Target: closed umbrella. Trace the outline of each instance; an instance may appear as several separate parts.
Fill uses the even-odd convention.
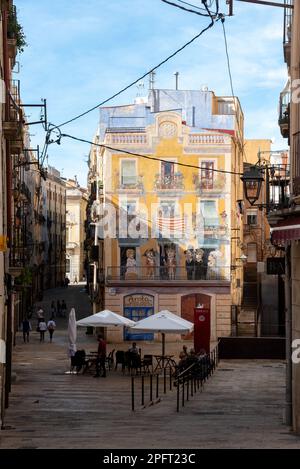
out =
[[[104,310],[102,311],[87,317],[80,320],[75,323],[79,326],[88,327],[86,326],[93,327],[98,327],[121,326],[134,326],[135,322],[127,318],[113,312],[109,310]]]
[[[174,314],[167,310],[164,310],[157,313],[139,321],[133,326],[130,328],[136,331],[145,332],[158,332],[162,333],[162,355],[165,356],[165,333],[185,333],[191,331],[193,328],[193,323],[190,322]]]
[[[70,357],[74,356],[77,349],[76,346],[77,333],[75,309],[73,308],[72,308],[69,315],[68,327],[68,331],[69,351],[69,355]]]

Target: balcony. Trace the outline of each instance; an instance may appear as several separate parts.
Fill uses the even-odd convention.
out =
[[[173,174],[175,175],[170,175],[164,176],[161,174],[155,174],[154,189],[157,192],[162,192],[165,194],[176,192],[184,191],[184,177],[182,173],[181,172],[177,172]]]
[[[267,213],[270,218],[272,215],[276,215],[276,212],[284,210],[289,208],[291,203],[290,184],[290,165],[274,165],[266,167],[267,175],[266,183],[267,185]]]
[[[140,194],[144,192],[143,176],[142,175],[136,176],[132,176],[129,178],[122,178],[121,182],[119,179],[119,173],[116,173],[116,180],[119,181],[119,182],[116,183],[115,190],[120,193]]]
[[[13,141],[18,140],[22,133],[23,119],[23,114],[22,110],[19,105],[20,103],[20,87],[19,80],[12,80],[11,82],[10,91],[7,92],[8,114],[7,114],[4,122],[3,123],[3,129],[5,138]]]
[[[159,267],[147,267],[142,266],[130,267],[130,272],[126,266],[107,267],[106,281],[107,285],[131,286],[141,285],[148,285],[173,286],[188,285],[190,286],[202,284],[206,286],[214,286],[218,285],[229,286],[231,275],[230,267],[217,267],[211,268],[204,265],[199,268],[195,267],[187,269],[183,267],[168,268],[167,266]]]
[[[293,10],[290,8],[285,8],[284,11],[284,24],[283,43],[284,55],[284,59],[288,67],[290,66],[291,56],[291,38],[292,28]],[[294,4],[294,0],[284,0],[284,4],[290,6]]]
[[[290,89],[288,84],[286,87],[280,95],[279,108],[279,118],[278,122],[280,129],[283,138],[289,138],[290,128],[290,106],[291,94]]]
[[[196,192],[202,195],[217,194],[223,194],[226,188],[226,175],[222,174],[214,175],[213,178],[203,178],[199,175],[195,174],[193,176],[193,181],[195,188]]]

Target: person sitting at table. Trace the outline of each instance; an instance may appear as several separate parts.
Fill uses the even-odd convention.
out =
[[[139,350],[138,350],[136,342],[133,342],[132,345],[131,349],[130,347],[128,351],[133,354],[139,355]]]
[[[136,344],[135,341],[132,345],[132,346],[128,351],[129,360],[129,364],[128,364],[130,369],[135,369],[140,368],[141,364],[141,358]]]
[[[182,350],[180,353],[179,357],[180,359],[180,355],[187,357],[188,356],[188,352],[187,347],[186,345],[183,345]]]

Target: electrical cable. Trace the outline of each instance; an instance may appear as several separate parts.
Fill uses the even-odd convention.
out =
[[[163,162],[164,163],[170,163],[170,160],[165,160],[161,158],[157,158],[142,154],[133,152],[126,150],[109,146],[105,144],[101,144],[97,143],[71,135],[62,133],[60,138],[66,137],[80,142],[85,143],[105,149],[139,157],[150,160]],[[225,174],[229,174],[233,175],[242,176],[243,173],[212,168],[209,168],[209,171]],[[177,162],[176,161],[176,165],[179,166],[195,169],[207,169],[206,167]]]
[[[237,117],[237,111],[233,83],[231,68],[229,53],[227,38],[225,26],[225,19],[224,15],[219,15],[222,24],[224,41],[226,57],[227,61],[227,66],[229,78],[230,83],[231,93],[233,100],[234,107],[235,113],[235,119],[238,127],[238,131],[240,142],[241,149],[246,161],[247,163],[247,161],[244,149],[245,143],[242,143],[244,139],[243,138],[243,133],[240,126],[240,123]]]
[[[160,0],[163,2],[170,5],[178,8],[184,11],[185,11],[196,14],[200,16],[208,17],[217,16],[218,12],[218,0],[217,3],[217,12],[212,14],[210,11],[209,14],[201,13],[192,9],[187,8],[177,4],[169,0]],[[199,10],[205,11],[207,11],[207,9],[204,10],[204,9],[193,5],[188,3],[181,0],[177,0],[187,5],[194,7]]]
[[[100,103],[87,110],[76,116],[60,124],[53,127],[48,126],[49,131],[50,133],[54,130],[62,127],[84,116],[105,104],[123,93],[143,79],[150,74],[159,68],[179,53],[201,36],[209,29],[214,25],[214,20],[210,12],[205,3],[204,4],[206,9],[211,19],[211,21],[209,25],[178,49],[157,65],[153,67],[141,76],[111,96]]]

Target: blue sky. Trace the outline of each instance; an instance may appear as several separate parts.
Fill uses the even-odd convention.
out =
[[[43,98],[47,98],[49,122],[59,124],[102,101],[144,73],[189,40],[208,24],[208,19],[179,10],[158,0],[68,0],[15,0],[20,21],[25,31],[28,46],[19,57],[21,71],[13,77],[21,80],[21,94],[24,102],[37,103]],[[278,99],[288,77],[283,59],[282,39],[283,9],[253,5],[235,1],[235,17],[225,19],[232,70],[234,90],[241,102],[245,116],[245,135],[249,138],[275,138],[274,149],[287,147],[287,142],[281,139],[278,124]],[[205,84],[218,95],[230,95],[230,85],[227,70],[222,29],[220,22],[209,31],[169,62],[158,70],[156,76],[156,88],[174,88],[175,83],[174,72],[179,71],[179,88],[184,89],[199,89]],[[53,145],[49,147],[49,163],[61,171],[65,177],[72,177],[76,174],[81,184],[86,185],[88,145],[63,139],[61,146]],[[97,126],[98,110],[64,127],[64,132],[91,140]],[[135,86],[109,104],[126,104],[132,102],[139,91]],[[44,134],[41,126],[31,126],[32,145],[43,144]],[[226,1],[220,0],[222,11],[227,12]],[[193,0],[193,4],[201,6],[200,0]],[[144,87],[148,89],[148,79],[144,79]]]

